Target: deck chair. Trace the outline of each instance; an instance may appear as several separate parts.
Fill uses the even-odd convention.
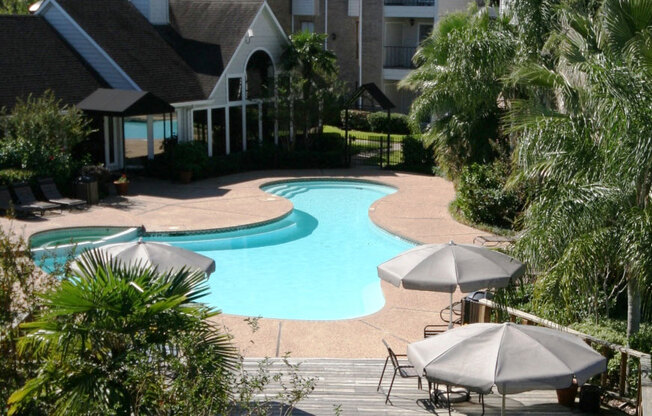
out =
[[[44,196],[49,202],[68,208],[81,208],[86,206],[86,201],[79,199],[75,199],[63,197],[59,191],[53,179],[51,178],[46,178],[44,179],[39,179],[38,183]]]
[[[448,325],[444,324],[433,324],[431,325],[426,325],[424,328],[424,338],[428,338],[429,337],[438,335],[447,331],[448,329]]]
[[[28,183],[11,184],[18,200],[18,204],[22,207],[31,209],[34,212],[40,212],[43,217],[45,211],[56,209],[60,209],[59,205],[48,202],[38,201],[34,195]]]
[[[396,375],[399,374],[401,378],[418,378],[418,388],[422,389],[421,377],[417,373],[413,366],[409,364],[405,365],[406,364],[401,365],[399,362],[398,357],[406,357],[406,354],[395,354],[384,338],[382,341],[387,349],[388,353],[382,373],[378,384],[377,391],[379,391],[388,363],[390,359],[394,368],[394,373],[387,393],[385,405],[389,402],[389,398]]]
[[[0,186],[0,209],[6,213],[12,210],[18,215],[22,214],[25,215],[29,215],[33,213],[34,209],[27,207],[14,203],[9,190],[6,186]]]
[[[460,325],[462,322],[462,301],[457,301],[452,304],[452,311],[453,325]],[[440,310],[440,317],[443,322],[449,323],[450,317],[450,310],[451,306],[450,305]]]

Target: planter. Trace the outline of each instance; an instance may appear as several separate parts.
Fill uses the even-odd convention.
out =
[[[181,183],[186,184],[190,183],[192,178],[192,171],[185,171],[185,170],[179,172],[179,179]]]
[[[127,195],[129,183],[127,182],[114,182],[114,184],[116,191],[117,195],[118,195],[122,196]]]
[[[564,406],[572,407],[575,402],[576,397],[578,392],[578,385],[573,383],[570,387],[562,389],[557,389],[556,391],[557,393],[558,403]]]

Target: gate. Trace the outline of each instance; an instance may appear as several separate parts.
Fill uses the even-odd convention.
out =
[[[358,136],[354,133],[349,133],[348,146],[348,160],[350,166],[378,166],[381,168],[388,168],[400,164],[402,160],[402,140],[392,137],[377,135],[368,135]]]

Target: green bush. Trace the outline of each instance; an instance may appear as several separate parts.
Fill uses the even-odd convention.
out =
[[[422,140],[411,136],[408,136],[403,139],[402,146],[403,153],[402,155],[403,159],[400,168],[406,170],[422,173],[432,173],[435,165],[434,158],[434,154],[432,146],[426,146]]]
[[[59,183],[69,182],[83,163],[81,159],[72,157],[72,149],[89,135],[91,131],[88,120],[85,119],[81,111],[71,106],[66,106],[54,97],[53,93],[48,91],[41,97],[37,98],[30,96],[25,100],[18,99],[11,113],[0,112],[0,166],[6,168],[25,169],[34,171],[36,175],[52,177]]]
[[[9,185],[13,183],[22,182],[33,182],[36,177],[36,173],[30,170],[8,169],[0,170],[0,185]]]
[[[356,110],[349,110],[349,121],[348,128],[351,130],[370,131],[370,127],[368,119],[370,112],[366,111]],[[342,110],[340,114],[342,128],[346,127],[345,126],[346,118],[346,111]]]
[[[491,164],[473,164],[463,168],[457,189],[456,204],[464,216],[472,222],[502,227],[510,227],[517,215],[521,211],[523,204],[518,194],[504,189],[506,181],[509,176],[509,164],[500,160],[496,160]]]
[[[411,130],[408,116],[398,113],[392,113],[388,124],[387,112],[377,112],[373,113],[370,113],[367,117],[368,122],[370,127],[370,131],[394,134],[410,134]]]

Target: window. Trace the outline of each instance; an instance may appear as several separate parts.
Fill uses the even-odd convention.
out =
[[[242,81],[240,77],[236,78],[228,78],[228,93],[229,101],[242,101]]]
[[[310,21],[301,21],[301,31],[303,32],[314,33],[315,31],[314,22]]]
[[[419,44],[423,42],[431,33],[433,28],[433,24],[420,24],[419,27]]]

